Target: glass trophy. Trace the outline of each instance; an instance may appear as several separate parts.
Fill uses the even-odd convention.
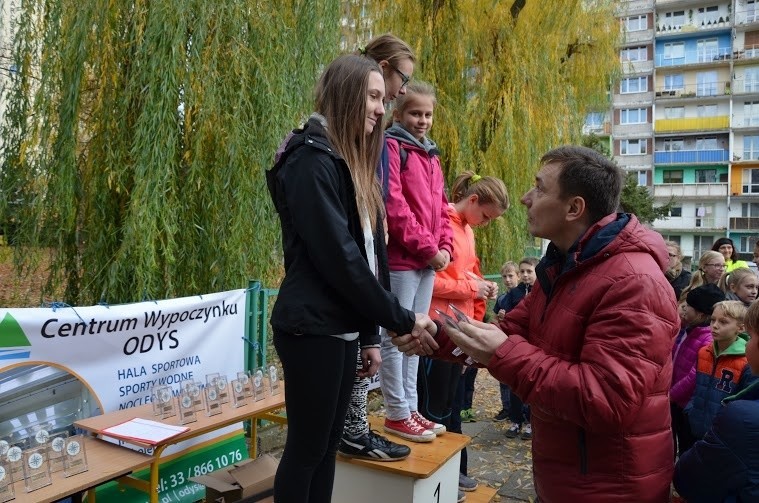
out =
[[[269,380],[270,392],[272,396],[279,394],[281,390],[280,383],[278,376],[278,372],[276,366],[270,365],[268,369]]]
[[[230,382],[232,391],[233,405],[235,407],[240,407],[245,405],[248,397],[245,386],[243,384],[239,379],[235,379]]]
[[[179,424],[183,425],[197,421],[194,399],[188,390],[182,390],[178,397]]]
[[[14,445],[10,445],[6,452],[5,458],[6,466],[10,468],[11,473],[13,480],[21,480],[23,477],[22,460],[25,443],[21,442]]]
[[[250,372],[246,370],[247,371],[241,371],[237,372],[237,379],[241,382],[244,387],[244,390],[247,397],[253,397],[252,383],[251,379]]]
[[[49,461],[47,457],[47,446],[43,445],[26,450],[23,454],[23,467],[25,486],[26,492],[31,492],[51,484],[52,482]]]
[[[226,376],[220,376],[215,380],[221,402],[222,403],[229,403],[230,399],[228,385],[228,381]]]
[[[206,412],[207,416],[211,416],[219,414],[222,412],[221,403],[219,396],[218,390],[216,386],[208,386],[203,390],[205,391],[206,407]]]
[[[254,371],[252,378],[253,384],[254,401],[258,401],[264,399],[266,396],[266,391],[264,385],[264,373],[262,368],[259,368]]]
[[[0,460],[0,503],[4,503],[15,499],[12,473],[4,458]]]
[[[159,416],[164,419],[174,416],[176,413],[174,406],[173,393],[170,386],[159,386],[154,389],[153,400],[153,407],[154,415]]]
[[[210,374],[206,374],[206,385],[207,387],[212,386],[216,386],[216,380],[221,375],[218,373],[208,373]]]
[[[55,473],[59,471],[63,470],[63,462],[65,441],[69,433],[64,431],[51,435],[48,442],[48,457],[50,464],[51,473]]]
[[[49,430],[48,430],[46,425],[35,425],[32,430],[33,434],[31,438],[31,443],[30,447],[45,446],[50,436]]]
[[[192,397],[194,405],[196,411],[200,411],[203,410],[203,401],[202,386],[201,382],[192,380],[188,380],[182,382],[182,390],[185,391]]]
[[[63,470],[65,478],[67,477],[88,471],[84,440],[83,435],[77,435],[66,438],[64,445]]]

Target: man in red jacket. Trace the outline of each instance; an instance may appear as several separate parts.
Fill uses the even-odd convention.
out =
[[[634,215],[617,212],[624,173],[613,163],[589,148],[566,145],[544,154],[534,187],[520,199],[527,209],[530,234],[552,241],[536,270],[538,279],[531,294],[495,326],[474,321],[459,323],[460,331],[437,322],[421,335],[393,338],[400,350],[412,354],[432,354],[443,359],[460,360],[469,355],[532,407],[533,467],[536,492],[541,503],[580,501],[584,503],[668,502],[673,469],[668,392],[672,374],[671,347],[679,325],[674,294],[664,274],[669,260],[662,236],[644,227]]]

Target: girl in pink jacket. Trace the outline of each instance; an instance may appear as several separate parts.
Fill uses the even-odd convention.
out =
[[[385,131],[389,157],[388,194],[386,205],[388,237],[388,259],[391,289],[403,306],[418,313],[427,313],[431,302],[435,271],[444,271],[452,257],[452,233],[447,212],[448,204],[444,191],[444,179],[436,145],[426,135],[432,125],[435,102],[434,90],[429,84],[419,82],[408,85],[405,95],[398,96],[393,114],[393,124]],[[428,442],[444,431],[445,426],[427,420],[418,413],[417,380],[419,356],[406,356],[393,346],[387,333],[383,329],[381,349],[382,364],[379,373],[386,409],[385,431],[413,441]]]

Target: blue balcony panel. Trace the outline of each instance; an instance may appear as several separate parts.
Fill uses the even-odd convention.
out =
[[[727,162],[729,157],[727,149],[716,149],[714,150],[691,150],[669,151],[656,151],[654,157],[654,164],[702,163]]]

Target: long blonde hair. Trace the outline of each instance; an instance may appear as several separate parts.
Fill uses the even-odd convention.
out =
[[[716,259],[723,259],[722,253],[715,251],[709,250],[704,252],[699,259],[698,270],[693,273],[689,285],[681,292],[680,300],[684,300],[687,293],[693,289],[703,285],[706,283],[705,273],[704,269],[708,263]]]
[[[356,55],[343,55],[331,62],[325,70],[316,86],[316,112],[325,117],[327,122],[327,136],[333,148],[346,161],[355,189],[357,204],[360,212],[362,207],[367,209],[373,230],[378,217],[383,215],[384,207],[376,173],[381,154],[384,137],[381,127],[377,126],[368,136],[365,132],[365,122],[367,114],[367,92],[370,72],[374,71],[382,75],[381,69],[374,60]]]

